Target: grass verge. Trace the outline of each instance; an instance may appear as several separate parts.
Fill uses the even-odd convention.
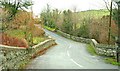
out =
[[[95,52],[93,44],[87,44],[87,51],[92,55],[97,55],[97,53]]]
[[[118,63],[116,59],[114,58],[116,57],[107,57],[109,58],[105,58],[104,61],[109,64],[116,65],[120,66],[120,62]]]
[[[44,28],[51,31],[55,31],[55,28],[51,28],[47,26],[44,26]]]
[[[48,38],[46,37],[41,37],[43,36],[39,37],[33,37],[33,44],[37,44],[41,42],[42,42]]]
[[[114,58],[116,57],[105,57],[104,59],[105,63],[112,64],[112,65],[116,65],[120,66],[120,62],[118,63],[116,59]],[[93,44],[87,44],[87,51],[92,55],[97,55],[97,53],[95,52]]]

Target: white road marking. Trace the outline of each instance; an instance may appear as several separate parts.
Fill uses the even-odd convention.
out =
[[[79,64],[72,59],[70,59],[70,60],[80,67],[84,67],[83,66]]]
[[[69,52],[70,51],[67,51],[67,54],[70,58]]]
[[[70,60],[78,66],[80,67],[84,67],[73,60],[70,56],[68,49],[67,52],[68,57],[70,57],[71,59]],[[71,46],[68,47],[71,48]]]
[[[68,47],[71,48],[71,46]]]

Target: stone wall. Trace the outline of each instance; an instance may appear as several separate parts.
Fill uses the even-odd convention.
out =
[[[22,66],[28,62],[34,57],[40,54],[38,53],[44,50],[45,50],[51,46],[56,44],[54,39],[49,39],[47,40],[43,41],[45,42],[39,43],[39,44],[34,46],[30,48],[24,48],[16,47],[12,47],[8,46],[0,45],[0,68],[5,69],[15,69],[22,68]]]
[[[98,43],[97,42],[95,39],[91,39],[91,42],[94,46],[94,48],[97,54],[105,56],[116,56],[116,50],[117,46],[113,45],[100,44]]]
[[[56,31],[61,35],[65,37],[73,40],[76,41],[84,43],[91,43],[91,39],[88,39],[80,37],[73,36],[65,33],[59,30]]]
[[[95,50],[97,51],[95,52],[99,54],[99,55],[112,56],[116,56],[116,49],[114,47],[116,46],[109,46],[105,45],[97,44]]]
[[[94,39],[89,39],[80,37],[72,36],[63,32],[59,30],[56,31],[61,35],[65,37],[73,40],[76,41],[89,44],[93,44],[94,46],[94,48],[97,54],[105,56],[116,56],[116,47],[118,46],[110,45],[100,44]]]

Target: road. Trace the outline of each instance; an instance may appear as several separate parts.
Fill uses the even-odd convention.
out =
[[[31,62],[29,64],[27,68],[28,69],[118,69],[118,66],[116,66],[109,64],[104,63],[104,62],[100,56],[93,56],[89,54],[86,50],[86,44],[85,44],[78,42],[73,41],[69,39],[63,37],[47,30],[45,30],[45,32],[55,39],[56,39],[56,41],[58,45],[57,45],[53,47],[48,50],[47,51],[45,54],[36,58]]]

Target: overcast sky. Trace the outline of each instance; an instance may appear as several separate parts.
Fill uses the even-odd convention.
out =
[[[46,8],[47,4],[49,4],[52,9],[56,9],[57,7],[58,10],[62,10],[69,9],[73,10],[74,7],[76,7],[78,12],[79,11],[80,11],[92,9],[101,9],[105,8],[105,4],[103,0],[32,0],[34,4],[32,7],[33,9],[33,11],[35,15],[39,15],[42,10]],[[111,0],[107,0],[109,1]]]

